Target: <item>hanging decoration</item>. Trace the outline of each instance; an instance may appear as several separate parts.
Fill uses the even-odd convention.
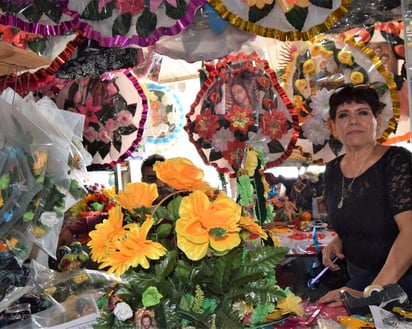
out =
[[[34,2],[25,0],[16,2],[1,2],[0,7],[2,14],[0,18],[0,24],[17,27],[27,32],[39,33],[44,36],[61,36],[78,29],[84,32],[86,37],[97,41],[103,46],[108,47],[118,46],[125,47],[136,45],[144,47],[152,45],[162,37],[168,35],[175,35],[191,24],[196,10],[204,4],[207,0],[171,0],[145,1],[107,0],[103,1],[91,0],[73,0],[41,1],[41,5]]]
[[[187,28],[178,34],[161,40],[154,45],[155,49],[157,53],[177,59],[182,59],[191,63],[198,61],[209,61],[221,58],[232,52],[240,49],[243,43],[254,38],[254,34],[241,30],[222,19],[210,4],[206,4],[197,11],[192,24]]]
[[[80,15],[80,25],[86,37],[96,40],[103,46],[111,47],[116,46],[126,47],[136,45],[143,47],[149,46],[154,44],[164,36],[175,35],[187,27],[192,23],[196,10],[204,4],[207,0],[175,0],[141,1],[111,0],[98,2],[94,0],[69,0],[68,8]]]
[[[130,70],[108,72],[98,78],[87,77],[71,81],[64,86],[57,97],[56,102],[59,107],[65,110],[85,114],[85,124],[83,134],[83,144],[85,148],[92,156],[92,163],[88,169],[109,168],[129,157],[135,150],[143,135],[143,129],[146,122],[147,110],[146,97],[139,83]]]
[[[292,42],[279,45],[279,63],[281,80],[286,92],[292,100],[294,106],[298,112],[301,131],[297,144],[303,151],[312,154],[311,159],[321,159],[328,161],[340,153],[342,145],[331,134],[328,123],[329,99],[334,90],[345,84],[361,85],[366,84],[374,88],[377,92],[381,101],[385,105],[382,115],[383,123],[378,135],[380,142],[384,142],[395,128],[399,117],[399,99],[392,73],[387,71],[375,52],[361,42],[357,42],[352,38],[341,35],[319,35],[310,42]]]
[[[343,17],[348,11],[352,0],[308,0],[292,1],[288,0],[240,1],[236,2],[229,0],[209,0],[209,4],[220,14],[220,16],[238,28],[258,35],[284,41],[297,40],[308,40],[319,33],[328,31],[339,18]]]
[[[274,72],[269,66],[267,61],[261,59],[254,53],[247,55],[242,53],[232,56],[227,56],[214,67],[209,67],[208,75],[196,97],[190,111],[186,116],[187,120],[185,127],[191,141],[196,147],[204,162],[215,167],[219,173],[227,173],[233,177],[241,166],[245,152],[248,148],[252,148],[263,155],[266,161],[263,170],[281,164],[290,154],[298,136],[298,121],[291,103],[286,94],[279,84]]]
[[[185,115],[183,107],[178,96],[168,87],[154,83],[146,83],[143,88],[144,88],[149,110],[148,113],[142,141],[144,152],[148,154],[161,153],[169,148],[178,142],[179,137],[183,132],[183,128],[185,121]]]

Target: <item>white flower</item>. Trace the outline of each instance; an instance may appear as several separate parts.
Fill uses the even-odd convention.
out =
[[[271,152],[269,152],[268,142],[270,142],[270,140],[267,140],[267,138],[263,136],[261,136],[253,132],[248,132],[248,141],[249,139],[248,145],[252,146],[255,150],[262,152],[263,154],[267,154]]]
[[[117,303],[113,313],[120,321],[125,321],[133,317],[133,312],[131,308],[127,303],[123,302],[118,302],[120,303]]]
[[[55,212],[44,212],[41,214],[40,221],[43,225],[44,225],[48,227],[52,227],[57,224],[58,220],[58,219]]]
[[[227,148],[227,144],[229,141],[233,141],[236,139],[235,138],[232,132],[227,128],[220,128],[214,135],[212,138],[211,144],[217,152],[221,152],[226,150]]]
[[[166,106],[171,105],[173,105],[173,97],[169,94],[166,93],[162,96],[161,101],[162,105],[166,107]]]
[[[324,145],[324,144],[330,137],[330,131],[328,127],[326,125],[324,121],[317,117],[311,117],[306,120],[304,125],[302,127],[304,136],[315,145]]]
[[[334,92],[333,90],[327,90],[326,88],[322,88],[321,90],[314,95],[313,96],[311,100],[310,106],[312,109],[312,115],[316,117],[320,117],[323,121],[327,121],[329,117],[329,100],[331,96]]]

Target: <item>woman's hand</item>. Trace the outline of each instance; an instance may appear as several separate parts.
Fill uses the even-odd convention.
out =
[[[339,307],[343,305],[341,294],[342,289],[351,295],[356,298],[362,298],[363,296],[363,292],[346,287],[342,287],[342,288],[330,291],[320,298],[317,302],[319,304],[326,304],[331,307]]]
[[[340,259],[344,259],[344,255],[342,252],[342,243],[339,237],[337,235],[328,245],[323,248],[322,253],[322,259],[323,265],[329,267],[330,270],[335,271],[341,269],[338,265],[333,262],[333,258],[336,256]]]

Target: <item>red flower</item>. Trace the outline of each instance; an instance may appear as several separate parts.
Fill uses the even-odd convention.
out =
[[[257,83],[263,87],[263,88],[267,90],[268,89],[271,87],[271,82],[269,78],[262,76],[260,76],[256,78]]]
[[[212,114],[212,113],[211,109],[207,109],[207,110],[196,116],[196,118],[194,122],[195,124],[195,130],[202,138],[206,140],[210,140],[211,138],[217,130],[220,127],[218,122],[219,118],[217,115]]]
[[[144,8],[144,0],[118,0],[114,3],[116,4],[116,8],[120,11],[121,14],[124,14],[128,13],[132,15],[133,16],[137,14],[142,13]]]
[[[262,102],[262,104],[264,108],[265,109],[269,111],[277,109],[276,108],[275,103],[273,99],[265,97]]]
[[[238,105],[233,105],[232,110],[232,112],[226,113],[225,118],[229,121],[230,125],[230,130],[234,132],[239,131],[245,135],[248,131],[249,126],[255,124],[255,120],[254,119],[251,115],[252,109],[250,108],[241,109]]]
[[[233,169],[237,170],[240,166],[241,163],[243,159],[243,155],[245,147],[245,142],[242,142],[238,140],[233,140],[235,141],[228,141],[227,146],[227,150],[226,150],[222,152],[223,158],[227,160],[232,167]]]
[[[215,105],[219,103],[220,101],[221,103],[221,98],[220,94],[214,91],[215,92],[213,92],[209,95],[209,99],[212,104]]]
[[[264,112],[262,119],[262,133],[268,136],[272,139],[281,139],[283,135],[287,133],[288,129],[288,123],[287,119],[282,112],[270,111],[272,112]]]

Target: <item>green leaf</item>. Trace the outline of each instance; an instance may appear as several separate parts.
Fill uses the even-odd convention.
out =
[[[389,89],[387,84],[386,83],[377,81],[378,82],[372,82],[370,86],[375,90],[379,97],[382,97],[388,90]]]
[[[328,9],[332,9],[333,5],[333,1],[331,0],[309,0],[312,4],[319,7]]]
[[[28,21],[36,23],[39,22],[40,19],[43,13],[40,6],[31,6],[27,8],[21,13],[27,18]]]
[[[183,0],[177,0],[177,6],[175,7],[170,4],[167,2],[165,2],[165,11],[167,16],[173,19],[179,19],[181,18],[186,14],[187,10],[187,6],[185,1]]]
[[[131,24],[131,19],[132,17],[130,13],[126,13],[126,14],[119,15],[115,20],[112,27],[112,36],[120,35],[123,36],[127,34],[130,28]]]
[[[62,10],[61,6],[55,5],[53,2],[45,1],[44,6],[44,13],[57,24],[60,22],[62,15]]]
[[[114,6],[114,2],[108,3],[104,6],[101,12],[98,11],[98,6],[99,0],[93,0],[89,2],[89,3],[81,14],[80,18],[95,21],[103,20],[112,16]]]
[[[248,17],[249,21],[255,23],[265,17],[271,12],[274,7],[276,2],[274,0],[272,4],[265,4],[265,6],[261,9],[260,9],[255,6],[250,7]]]
[[[157,234],[160,240],[161,239],[165,238],[172,232],[173,228],[173,225],[168,223],[163,224],[159,225],[156,231]]]
[[[296,30],[301,31],[306,21],[306,20],[308,13],[308,9],[306,6],[305,8],[299,7],[295,5],[292,10],[285,14],[286,17],[288,21]]]
[[[29,41],[28,44],[28,48],[38,55],[42,55],[45,52],[47,47],[46,40],[47,39],[43,38],[36,37],[33,41]]]
[[[170,217],[169,215],[168,219],[175,220],[176,220],[180,217],[179,212],[180,205],[182,200],[182,196],[178,196],[168,203],[167,208],[169,212]]]
[[[269,149],[269,152],[272,153],[279,153],[284,151],[284,148],[282,144],[277,140],[273,140],[267,144]]]
[[[144,10],[137,20],[136,25],[136,30],[137,34],[143,37],[148,37],[155,31],[157,24],[157,15],[153,13],[148,9],[150,8],[144,8]]]

